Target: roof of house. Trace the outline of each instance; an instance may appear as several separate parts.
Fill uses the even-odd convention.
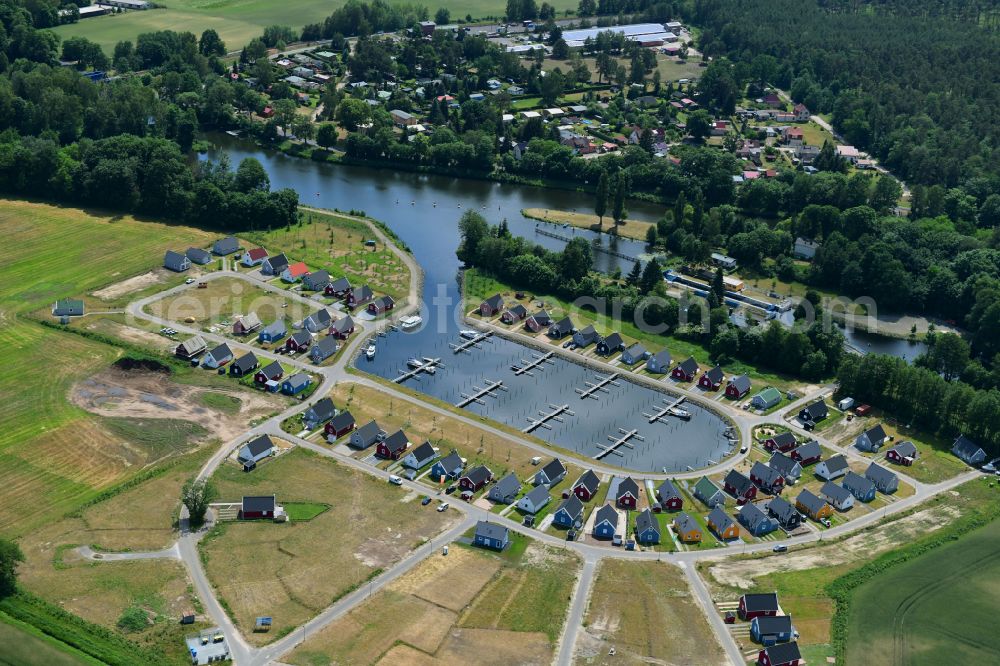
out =
[[[394,305],[394,301],[391,296],[385,295],[380,297],[373,302],[374,307],[378,309],[387,309]]]
[[[794,433],[786,431],[786,432],[777,433],[768,439],[772,440],[780,449],[786,447],[796,441]]]
[[[209,353],[209,355],[216,359],[223,358],[227,356],[232,356],[232,352],[226,343],[223,343],[212,349]]]
[[[255,261],[262,260],[268,256],[267,251],[263,248],[258,247],[249,250],[245,253],[249,256],[249,258]]]
[[[566,468],[558,458],[554,458],[543,467],[541,471],[550,482],[566,472]]]
[[[305,279],[314,284],[321,283],[325,286],[330,280],[330,275],[328,271],[324,270],[320,270],[308,274]]]
[[[898,477],[895,473],[875,463],[871,463],[865,473],[865,477],[875,483],[876,485],[883,486],[888,482],[897,481]]]
[[[345,291],[351,288],[351,283],[347,277],[341,277],[334,281],[328,286],[334,291]]]
[[[203,249],[204,248],[189,247],[185,253],[188,258],[206,263],[211,260],[211,253]]]
[[[574,495],[572,494],[558,506],[555,512],[564,511],[573,519],[579,518],[582,514],[584,506],[582,502]]]
[[[321,399],[309,408],[309,410],[318,420],[327,420],[333,417],[335,412],[335,407],[331,398],[326,397]]]
[[[721,367],[717,365],[705,372],[705,376],[713,383],[721,383],[724,378],[724,373]]]
[[[205,349],[206,343],[204,339],[198,335],[196,335],[182,342],[179,346],[184,349],[186,353],[192,353],[199,350]]]
[[[781,394],[775,387],[767,387],[754,396],[756,398],[760,398],[764,403],[769,403],[775,400],[781,400]]]
[[[980,451],[982,451],[981,447],[973,441],[961,434],[955,441],[952,449],[955,454],[964,459],[972,459]]]
[[[600,484],[600,479],[593,470],[588,469],[580,476],[574,484],[574,488],[582,486],[587,489],[590,494],[592,494],[596,491]]]
[[[791,634],[792,630],[791,615],[776,615],[774,616],[758,616],[753,620],[757,625],[759,633],[763,635],[784,634]]]
[[[312,342],[312,335],[306,330],[302,330],[293,334],[290,338],[290,340],[295,342],[297,345],[301,346]]]
[[[717,493],[721,492],[720,488],[706,476],[703,476],[696,482],[694,490],[695,494],[705,499],[710,499]]]
[[[644,356],[648,353],[646,349],[642,344],[637,342],[630,346],[625,352],[634,358],[638,358]]]
[[[463,478],[467,478],[476,485],[487,482],[492,475],[491,471],[485,465],[480,465],[467,471],[463,476]]]
[[[802,459],[808,459],[821,456],[822,450],[817,440],[811,440],[808,442],[804,443],[792,450],[792,453],[797,453]]]
[[[270,512],[274,511],[276,504],[275,495],[268,496],[243,496],[242,501],[242,510],[245,512]]]
[[[383,443],[384,445],[390,453],[395,453],[399,451],[405,450],[409,442],[407,435],[404,433],[402,429],[400,429],[387,436]]]
[[[325,326],[329,324],[332,320],[330,312],[323,307],[307,316],[306,320]]]
[[[349,331],[354,328],[355,325],[353,319],[348,315],[336,320],[331,325],[331,329],[340,332],[344,332]]]
[[[750,472],[751,476],[759,479],[764,483],[771,485],[784,477],[778,469],[758,461],[753,464]]]
[[[887,436],[881,423],[864,431],[863,434],[867,437],[870,442],[876,442],[880,443],[885,440]]]
[[[264,327],[261,332],[267,334],[272,335],[283,334],[286,330],[286,326],[283,319],[279,319]]]
[[[251,352],[249,352],[234,361],[231,367],[235,367],[245,373],[255,367],[258,363],[258,358]]]
[[[665,479],[657,489],[657,493],[661,500],[665,501],[671,498],[680,497],[680,493],[674,483],[669,479]]]
[[[518,317],[523,318],[527,312],[525,307],[521,304],[516,304],[508,309],[508,313],[509,312]]]
[[[844,488],[854,493],[858,493],[864,495],[872,492],[875,488],[873,481],[850,470],[845,477],[842,484]]]
[[[541,325],[545,325],[551,321],[551,317],[547,311],[543,310],[539,310],[528,317],[535,320]]]
[[[669,352],[664,349],[652,355],[651,360],[655,360],[655,362],[661,366],[669,366],[671,362],[671,356]]]
[[[273,270],[283,270],[289,263],[287,258],[284,253],[280,253],[277,255],[269,256],[266,260]]]
[[[735,469],[731,469],[724,478],[724,486],[733,488],[736,494],[741,495],[749,491],[754,485],[750,479]]]
[[[371,420],[356,430],[356,434],[361,441],[367,442],[372,441],[378,436],[381,431],[380,427],[375,420]]]
[[[568,331],[573,329],[574,325],[570,317],[565,317],[553,326],[562,330]]]
[[[166,250],[164,257],[164,264],[174,265],[184,261],[186,259],[185,255],[172,250]]]
[[[852,497],[851,492],[846,488],[831,481],[827,481],[820,489],[820,495],[834,504],[838,504]]]
[[[327,336],[327,337],[322,338],[313,346],[313,350],[322,355],[327,356],[331,355],[336,352],[338,344],[336,340],[332,337]]]
[[[213,251],[219,254],[229,254],[236,251],[239,247],[239,240],[231,235],[222,239],[217,240],[213,245]]]
[[[620,498],[627,494],[629,494],[638,499],[639,495],[639,488],[637,483],[630,477],[626,477],[618,483],[616,498]]]
[[[307,265],[303,262],[297,262],[293,264],[289,264],[286,268],[290,276],[295,277],[303,276],[309,272]]]
[[[268,435],[265,434],[258,437],[245,444],[244,448],[248,449],[250,454],[255,457],[274,448],[274,445],[271,439]]]
[[[514,495],[518,493],[521,487],[521,484],[514,472],[511,472],[496,483],[491,490],[491,494],[494,492],[500,496]]]
[[[588,326],[578,331],[577,335],[581,337],[584,341],[589,342],[595,341],[600,337],[596,330],[592,325],[588,325]]]
[[[367,285],[361,285],[363,286],[356,287],[351,291],[352,296],[356,301],[360,301],[368,299],[372,297],[373,293],[372,289]]]
[[[619,515],[616,509],[610,504],[605,504],[597,510],[594,523],[595,527],[603,522],[608,521],[613,527],[617,528],[619,520]]]
[[[748,612],[777,611],[779,608],[777,593],[752,593],[744,594],[742,598],[744,609]]]
[[[507,539],[509,532],[508,528],[498,524],[485,521],[479,521],[476,526],[475,535],[481,537],[496,541],[502,541]]]
[[[636,533],[640,534],[650,529],[654,529],[658,535],[660,532],[659,525],[652,512],[648,508],[640,512],[635,521],[635,527]]]
[[[849,468],[849,464],[846,458],[843,454],[838,454],[827,459],[824,463],[826,465],[826,469],[831,473],[839,472],[841,470]]]
[[[805,407],[802,411],[806,412],[812,420],[819,420],[826,417],[828,413],[828,407],[822,398]]]
[[[547,498],[549,498],[549,490],[544,486],[536,486],[523,498],[530,504],[534,506],[538,506]]]
[[[898,443],[889,450],[894,452],[901,457],[915,457],[917,453],[916,447],[912,442],[908,440]]]
[[[485,299],[484,303],[488,305],[491,309],[496,310],[503,306],[503,300],[502,295],[498,293],[486,299]]]
[[[426,460],[434,456],[435,452],[433,445],[429,441],[425,441],[413,450],[410,455],[412,455],[416,461]]]
[[[685,374],[692,374],[697,371],[698,367],[697,361],[693,357],[689,357],[680,363],[679,362],[678,368],[685,372]]]
[[[674,522],[678,530],[684,533],[694,531],[701,532],[701,527],[687,512],[681,512],[675,517]]]
[[[824,500],[817,496],[807,489],[803,489],[796,498],[796,502],[802,504],[810,513],[815,514],[821,510],[826,503]]]
[[[615,349],[619,347],[624,344],[621,335],[617,332],[613,332],[604,338],[602,344],[610,349]]]
[[[773,468],[785,477],[789,476],[793,471],[795,467],[799,465],[798,462],[780,452],[775,452],[768,461],[768,466]]]
[[[355,419],[351,412],[345,410],[335,415],[330,421],[331,425],[336,431],[349,426],[355,422]]]
[[[795,641],[786,643],[780,643],[764,648],[770,664],[779,665],[789,663],[797,660],[801,660],[801,654],[797,644]]]
[[[257,373],[262,373],[269,379],[273,379],[282,374],[283,370],[281,364],[277,361],[272,361],[272,362],[260,369]]]
[[[740,518],[743,523],[749,526],[755,526],[762,520],[769,518],[762,509],[757,505],[749,502],[742,506],[738,512]]]
[[[793,505],[781,496],[776,496],[767,503],[767,509],[784,521],[793,515],[797,513],[797,511]]]
[[[715,506],[708,515],[708,521],[714,526],[716,530],[721,532],[726,530],[734,524],[733,520],[721,506]]]
[[[462,468],[464,464],[460,455],[455,451],[453,450],[446,456],[437,462],[442,466],[442,468],[449,472],[453,472],[454,470]]]

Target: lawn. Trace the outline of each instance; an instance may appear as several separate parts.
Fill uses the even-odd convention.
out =
[[[67,645],[48,636],[31,626],[20,622],[0,612],[0,644],[4,645],[3,662],[25,666],[74,666],[84,664],[99,666],[103,663]]]
[[[526,217],[556,224],[568,224],[576,227],[609,233],[614,228],[619,236],[645,241],[648,229],[654,227],[653,223],[627,219],[621,224],[616,226],[612,218],[606,214],[602,222],[598,216],[590,214],[549,209],[537,208],[522,209],[522,214]]]
[[[579,565],[578,559],[569,553],[542,546],[523,538],[517,551],[502,554],[453,544],[448,555],[433,554],[390,586],[309,638],[285,659],[288,663],[304,666],[334,663],[460,663],[481,662],[487,654],[489,663],[548,663],[552,660],[554,643],[561,631],[567,606]]]
[[[236,315],[256,313],[264,326],[280,318],[291,320],[300,319],[318,308],[319,304],[308,308],[297,300],[284,298],[280,295],[249,284],[243,280],[232,278],[223,278],[209,281],[205,289],[193,288],[152,302],[145,309],[149,314],[177,322],[184,322],[214,333],[224,334],[232,337],[232,326]],[[250,335],[241,337],[242,340],[256,340],[255,332]]]
[[[286,502],[283,506],[290,521],[297,521],[310,520],[318,516],[328,510],[331,506],[321,503],[299,502]]]
[[[623,660],[634,663],[660,661],[668,654],[672,663],[722,664],[726,662],[725,655],[704,614],[694,598],[682,571],[673,565],[659,562],[630,562],[613,559],[601,560],[592,588],[589,606],[583,621],[584,633],[578,638],[574,662],[593,664],[617,663]],[[613,646],[617,654],[609,657],[609,649]]]
[[[237,413],[240,409],[242,403],[240,399],[234,396],[216,392],[206,391],[199,396],[202,403],[207,407],[226,413]]]
[[[890,469],[896,469],[917,480],[926,483],[936,483],[951,478],[968,470],[967,466],[950,451],[954,440],[933,435],[899,424],[893,424],[873,418],[865,420],[865,429],[881,422],[887,435],[896,438],[883,446],[880,454],[863,454],[871,457]],[[918,456],[911,467],[900,467],[884,460],[884,454],[889,448],[903,441],[912,441],[917,448]],[[853,439],[841,443],[845,445],[853,444]]]
[[[239,501],[243,495],[276,495],[279,504],[292,503],[294,513],[305,513],[294,503],[325,504],[331,508],[308,520],[283,524],[266,521],[226,522],[200,545],[207,572],[231,615],[252,643],[262,644],[282,636],[370,578],[388,568],[425,539],[435,535],[448,524],[454,514],[443,514],[421,506],[415,496],[404,502],[407,492],[302,449],[295,449],[281,455],[247,475],[234,465],[221,466],[213,478],[219,490],[220,501]],[[254,619],[262,614],[274,617],[274,624],[269,634],[252,634]]]

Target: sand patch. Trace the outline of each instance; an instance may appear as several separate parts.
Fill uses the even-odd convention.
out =
[[[397,645],[387,652],[376,664],[394,666],[436,666],[438,662],[434,658],[407,645]]]
[[[92,292],[93,296],[103,300],[110,301],[122,296],[163,282],[167,274],[164,269],[156,269],[146,273],[129,278],[120,282],[109,285],[99,290]]]
[[[499,666],[536,664],[540,665],[550,663],[553,651],[547,637],[541,633],[518,632],[484,629],[472,629],[464,628],[451,631],[443,647],[436,656],[438,663],[461,665],[472,663],[481,664],[495,664]]]

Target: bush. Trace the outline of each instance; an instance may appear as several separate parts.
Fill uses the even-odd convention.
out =
[[[148,618],[146,612],[140,607],[136,605],[129,605],[122,613],[117,622],[118,628],[130,633],[142,631],[149,626]]]

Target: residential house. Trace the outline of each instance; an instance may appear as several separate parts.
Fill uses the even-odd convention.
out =
[[[508,528],[497,524],[484,521],[479,521],[476,526],[473,542],[475,545],[499,551],[503,551],[508,547],[510,539]]]
[[[84,301],[77,299],[60,299],[52,306],[52,316],[59,317],[83,316],[85,311]]]
[[[350,281],[347,277],[342,277],[326,285],[324,289],[324,295],[336,298],[343,298],[352,288]]]
[[[639,343],[635,343],[623,352],[621,356],[621,360],[623,364],[630,366],[634,365],[643,361],[649,356],[649,353],[643,345]]]
[[[987,455],[983,449],[973,441],[961,434],[955,441],[952,448],[952,452],[964,462],[970,466],[977,467],[983,464],[986,460]]]
[[[328,330],[329,335],[335,338],[343,340],[355,331],[355,323],[349,314],[332,322]]]
[[[276,515],[280,513],[280,508],[276,503],[276,499],[274,495],[268,496],[245,496],[242,498],[241,507],[239,514],[239,519],[275,518]]]
[[[315,363],[321,363],[335,354],[339,347],[335,336],[328,336],[321,339],[312,346],[309,352],[310,359]]]
[[[597,342],[596,351],[599,355],[607,357],[614,353],[625,349],[624,341],[618,332],[613,332]]]
[[[916,446],[910,441],[903,441],[891,448],[886,453],[886,460],[898,464],[906,466],[910,466],[917,457],[918,453]]]
[[[312,344],[312,334],[305,330],[302,330],[295,333],[286,340],[285,345],[286,352],[300,352],[305,350]]]
[[[669,369],[672,361],[670,353],[666,350],[662,350],[649,357],[646,364],[646,368],[648,372],[658,374],[665,374]]]
[[[820,399],[805,407],[800,411],[798,416],[800,421],[808,427],[822,421],[828,417],[828,407],[823,399]]]
[[[565,465],[557,458],[554,458],[534,475],[533,482],[534,486],[543,485],[550,487],[550,488],[558,484],[565,476],[567,472]]]
[[[258,384],[264,384],[270,381],[275,381],[280,380],[283,375],[283,369],[281,365],[278,361],[272,361],[272,362],[261,368],[254,374],[254,381]]]
[[[661,537],[659,523],[651,511],[648,508],[640,512],[636,518],[635,525],[635,533],[636,541],[641,544],[658,544]]]
[[[217,255],[224,256],[235,253],[240,247],[239,239],[229,236],[218,240],[213,245],[212,252]]]
[[[748,376],[744,374],[731,378],[727,383],[725,394],[728,398],[735,399],[741,399],[746,396],[751,389],[751,382]]]
[[[333,418],[336,412],[335,406],[331,398],[325,397],[316,402],[303,412],[303,422],[308,430],[312,430]]]
[[[285,321],[281,318],[264,327],[258,334],[258,341],[262,343],[271,343],[276,342],[284,338],[287,332]]]
[[[377,315],[383,314],[393,309],[395,304],[394,300],[390,296],[386,295],[378,298],[369,303],[367,307],[367,310],[370,314]]]
[[[855,498],[851,491],[846,488],[831,481],[827,481],[820,489],[819,496],[839,511],[846,511],[853,507]]]
[[[504,304],[501,294],[497,293],[481,303],[479,307],[479,312],[482,317],[492,317],[500,313],[503,308]]]
[[[399,460],[407,449],[410,443],[406,434],[400,429],[378,442],[376,446],[376,456],[384,459],[395,460]]]
[[[515,473],[511,472],[491,487],[487,495],[488,499],[496,503],[507,504],[514,502],[521,490],[522,486]]]
[[[202,366],[212,369],[219,368],[233,359],[233,354],[227,344],[223,343],[214,348],[205,354],[202,359]]]
[[[571,495],[561,503],[553,514],[553,524],[560,527],[570,528],[582,522],[584,507],[579,498],[575,495]]]
[[[786,485],[794,484],[801,476],[802,472],[802,468],[801,464],[790,457],[779,452],[775,452],[768,462],[768,466],[775,469],[784,479]]]
[[[729,541],[739,538],[740,533],[738,524],[725,512],[724,508],[720,506],[716,506],[708,515],[706,521],[708,526],[721,541]]]
[[[665,479],[656,490],[657,500],[661,509],[672,511],[677,511],[681,509],[683,505],[683,498],[676,486],[670,479]]]
[[[302,323],[302,328],[312,333],[317,333],[329,327],[333,320],[329,311],[323,308],[312,313],[305,318]]]
[[[860,450],[874,453],[878,452],[882,445],[889,441],[889,437],[884,430],[881,423],[860,433],[855,440],[855,447]]]
[[[811,440],[792,450],[789,454],[790,457],[800,463],[803,467],[820,461],[822,454],[822,450],[817,440]]]
[[[429,441],[425,441],[424,443],[416,447],[405,456],[402,461],[402,465],[407,468],[415,470],[419,470],[433,461],[437,456],[437,452],[433,446]]]
[[[571,333],[576,329],[572,321],[568,316],[559,321],[549,326],[548,331],[549,336],[555,339],[560,339]]]
[[[307,266],[304,262],[296,262],[285,267],[285,268],[281,273],[281,280],[288,283],[295,283],[309,274],[309,270]]]
[[[759,652],[757,662],[757,666],[799,666],[802,658],[796,641],[795,642],[779,643],[766,647]]]
[[[796,509],[816,521],[820,521],[829,517],[833,512],[833,508],[825,501],[807,489],[803,489],[796,499]]]
[[[842,482],[843,487],[847,490],[859,501],[867,503],[875,499],[877,493],[875,485],[871,480],[850,470]]]
[[[849,469],[848,461],[844,455],[838,454],[818,463],[814,471],[815,475],[824,480],[829,481],[845,475]]]
[[[394,109],[389,112],[394,125],[398,128],[404,129],[410,126],[417,124],[418,120],[416,117],[409,113],[399,109]]]
[[[260,328],[262,323],[259,317],[254,311],[245,315],[235,317],[232,330],[234,335],[246,335]]]
[[[864,474],[866,478],[872,481],[878,491],[887,494],[893,494],[898,488],[899,481],[897,475],[891,471],[875,463],[871,463]]]
[[[680,541],[684,543],[697,543],[701,541],[703,537],[703,533],[699,524],[690,515],[685,512],[680,512],[674,519],[672,524],[675,533]]]
[[[348,444],[353,448],[363,450],[369,448],[384,439],[386,434],[379,426],[376,421],[372,420],[357,429],[352,433]]]
[[[212,261],[212,256],[210,252],[201,248],[190,247],[185,251],[185,256],[193,263],[201,265],[205,265]]]
[[[311,385],[312,381],[311,377],[305,373],[299,372],[292,375],[284,380],[281,384],[281,392],[287,395],[296,395],[307,389]]]
[[[241,377],[251,375],[258,366],[259,362],[257,358],[252,352],[248,353],[233,361],[229,368],[229,372],[230,376]]]
[[[781,394],[775,387],[768,387],[751,398],[751,406],[755,409],[763,411],[776,406],[781,402]]]
[[[699,369],[699,366],[693,357],[689,357],[684,361],[678,364],[672,371],[672,377],[675,379],[686,382],[690,382],[694,380],[695,376]]]
[[[277,255],[266,257],[261,263],[261,272],[266,275],[281,275],[289,265],[289,261],[283,252]]]
[[[452,450],[448,455],[434,463],[429,474],[431,478],[440,482],[444,479],[454,479],[460,476],[465,466],[465,461],[460,457],[456,451]]]
[[[580,348],[584,348],[600,340],[600,336],[592,325],[589,325],[573,334],[572,340],[575,345]]]
[[[784,487],[785,479],[777,469],[758,461],[753,464],[750,473],[750,479],[760,489],[771,494],[780,494]]]
[[[503,312],[501,316],[501,320],[504,324],[511,325],[523,320],[527,317],[527,309],[521,304],[516,304]]]
[[[746,503],[740,509],[738,513],[738,520],[747,530],[752,535],[758,537],[762,537],[776,530],[779,526],[778,521],[763,510],[758,505],[751,503]]]
[[[243,467],[244,471],[249,471],[255,468],[257,463],[269,456],[273,455],[275,447],[271,438],[267,435],[261,435],[242,446],[238,454],[237,460]]]
[[[741,596],[739,600],[738,609],[738,614],[741,619],[746,620],[751,620],[757,617],[777,616],[780,609],[776,593],[749,593]]]
[[[267,259],[268,255],[267,251],[263,248],[253,248],[244,252],[241,262],[244,266],[249,267],[260,265]]]
[[[593,537],[600,539],[613,539],[617,532],[620,516],[616,509],[610,504],[605,504],[597,510],[594,521],[593,530]]]
[[[615,499],[618,506],[627,509],[636,509],[639,499],[639,488],[637,483],[630,477],[626,477],[618,482],[615,494]]]
[[[816,252],[819,248],[820,244],[813,240],[801,237],[797,237],[794,242],[793,249],[793,257],[804,260],[810,260],[814,259]]]
[[[796,448],[797,442],[795,435],[791,432],[786,431],[777,433],[765,440],[763,445],[766,451],[776,451],[786,453]]]
[[[468,470],[459,480],[459,487],[465,491],[474,492],[480,489],[493,478],[491,470],[485,466],[481,465]]]
[[[766,505],[769,515],[775,518],[782,527],[786,530],[791,531],[796,529],[800,526],[802,517],[798,510],[789,502],[780,496],[777,496],[770,500]]]
[[[534,333],[539,333],[544,329],[551,325],[552,321],[550,316],[545,310],[541,310],[529,316],[525,321],[525,328]]]
[[[208,347],[205,341],[200,335],[196,335],[179,344],[175,349],[175,354],[182,358],[190,359],[205,351]]]
[[[796,103],[793,108],[793,113],[797,122],[806,122],[810,119],[811,115],[810,111],[805,105],[801,103]]]
[[[703,502],[706,506],[713,507],[725,504],[725,496],[721,490],[706,476],[702,476],[695,485],[693,493],[695,497]]]
[[[704,373],[699,380],[699,386],[702,388],[713,391],[718,390],[721,386],[725,378],[724,373],[720,366],[717,365]]]
[[[324,434],[328,442],[333,442],[355,429],[356,423],[355,419],[350,411],[345,410],[337,414],[329,420],[324,428]]]
[[[712,253],[710,258],[715,265],[727,270],[734,270],[737,266],[737,259],[718,253]]]
[[[551,499],[547,486],[536,486],[517,502],[517,508],[521,511],[533,515],[539,512]]]
[[[331,282],[331,277],[328,271],[324,270],[309,273],[302,278],[303,289],[310,291],[316,291],[325,290],[325,287]]]
[[[573,485],[572,489],[572,493],[582,501],[588,501],[595,497],[600,484],[600,479],[594,471],[587,469],[577,480]]]
[[[368,285],[362,285],[364,286],[357,287],[348,292],[345,301],[346,304],[351,307],[356,307],[360,305],[365,304],[374,298],[374,293]]]
[[[746,476],[732,468],[725,476],[723,482],[725,490],[737,500],[737,504],[742,504],[756,498],[757,489],[753,482]]]
[[[177,272],[182,272],[188,270],[191,265],[191,261],[183,254],[168,249],[165,253],[163,264],[165,268]]]

